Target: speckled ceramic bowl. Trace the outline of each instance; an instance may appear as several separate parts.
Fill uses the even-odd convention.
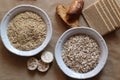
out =
[[[108,49],[105,41],[101,35],[95,30],[94,29],[82,26],[81,27],[73,28],[70,29],[63,33],[62,35],[57,42],[55,50],[55,58],[57,62],[58,65],[63,72],[68,76],[72,78],[81,79],[85,79],[90,78],[96,75],[101,71],[105,64],[108,56]],[[100,47],[101,51],[101,52],[98,64],[97,65],[94,69],[86,73],[77,73],[69,68],[67,67],[62,58],[62,48],[65,41],[71,36],[77,34],[82,34],[80,33],[85,34],[87,34],[88,35],[94,39],[96,40]]]
[[[52,28],[51,19],[50,21],[49,17],[45,11],[37,7],[32,5],[25,4],[23,5],[19,5],[15,7],[6,13],[4,17],[1,22],[1,28],[0,26],[1,30],[1,38],[3,43],[8,50],[13,53],[20,56],[32,56],[38,54],[40,52],[46,47],[50,40],[52,35]],[[10,42],[7,35],[7,29],[9,21],[17,14],[23,12],[24,11],[31,11],[36,13],[40,15],[43,19],[47,25],[47,34],[46,38],[42,44],[38,47],[35,49],[29,51],[25,51],[19,50],[13,47]]]

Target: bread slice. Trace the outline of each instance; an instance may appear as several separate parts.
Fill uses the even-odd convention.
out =
[[[114,30],[109,27],[112,26],[109,21],[109,20],[106,15],[105,12],[104,12],[99,4],[99,1],[95,2],[94,4],[99,14],[106,25],[109,31],[112,32],[110,31]]]
[[[107,18],[112,26],[109,27],[113,30],[115,30],[115,24],[111,15],[103,1],[104,0],[99,0],[99,4],[101,7]]]
[[[80,24],[79,20],[75,20],[71,22],[70,23],[67,19],[67,15],[66,11],[67,13],[67,8],[64,6],[60,4],[59,4],[56,9],[56,11],[57,13],[66,24],[71,27],[76,27],[80,26]]]
[[[119,20],[118,16],[115,11],[113,7],[109,4],[108,0],[104,0],[104,2],[108,9],[111,15],[116,23],[115,29],[116,28],[118,28],[120,23]]]
[[[117,18],[118,16],[119,23],[118,21],[119,26],[117,27],[120,27],[120,17],[119,8],[118,10],[119,6],[117,9],[117,4],[116,6],[114,0],[113,1],[111,0],[107,0],[107,2],[111,5],[111,9],[113,9],[113,10],[116,14]]]
[[[90,27],[96,30],[101,34],[104,35],[110,32],[107,27],[104,21],[103,21],[96,8],[95,5],[90,5],[90,6],[83,10],[82,12],[84,16]]]

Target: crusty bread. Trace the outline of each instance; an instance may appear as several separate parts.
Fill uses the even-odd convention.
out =
[[[71,15],[72,14],[73,15],[80,14],[80,13],[82,9],[84,4],[84,0],[72,0],[72,1],[68,7],[67,11],[68,12],[66,13]]]
[[[101,34],[104,35],[110,32],[107,27],[104,21],[103,21],[96,8],[95,5],[90,5],[90,6],[83,10],[83,12],[82,12],[84,16],[90,27],[96,30]]]
[[[71,27],[76,27],[80,26],[80,23],[78,19],[70,21],[67,20],[67,17],[70,15],[67,15],[67,8],[64,6],[60,4],[56,7],[56,11],[57,13],[66,24]]]

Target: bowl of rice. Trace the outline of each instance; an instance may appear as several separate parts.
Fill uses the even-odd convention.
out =
[[[94,29],[82,26],[80,27],[72,28],[64,32],[58,40],[56,45],[55,52],[55,58],[57,63],[59,67],[63,72],[64,73],[68,76],[72,78],[79,79],[85,79],[93,77],[99,73],[105,65],[108,55],[108,49],[105,41],[101,35],[95,30]]]
[[[51,39],[52,33],[52,26],[51,21],[49,17],[45,11],[40,8],[37,7],[32,5],[24,4],[23,5],[19,5],[13,8],[9,11],[6,13],[1,22],[1,38],[4,45],[9,51],[17,55],[22,56],[32,56],[37,54],[41,52],[48,44]]]

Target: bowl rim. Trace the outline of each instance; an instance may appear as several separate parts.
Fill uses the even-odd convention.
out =
[[[18,5],[9,10],[4,16],[2,20],[0,25],[1,27],[0,26],[0,31],[1,39],[4,45],[7,49],[9,51],[13,53],[14,54],[21,56],[27,56],[25,57],[33,56],[39,53],[47,46],[51,39],[52,35],[52,24],[50,19],[47,13],[42,9],[36,6],[29,4],[21,4],[19,5]],[[23,7],[23,11],[18,11],[18,13],[22,12],[26,10],[25,8],[32,8],[29,10],[34,12],[33,8],[34,9],[35,9],[37,14],[42,15],[42,17],[46,23],[45,18],[48,22],[45,24],[47,25],[46,29],[47,27],[47,34],[45,39],[42,44],[38,47],[32,50],[26,51],[21,50],[17,49],[11,45],[7,35],[7,32],[6,30],[8,26],[4,26],[8,24],[6,21],[7,24],[5,24],[4,25],[6,18],[8,19],[10,19],[10,17],[11,12],[14,16],[14,13],[16,16],[17,13],[15,12],[19,9],[22,9]],[[5,31],[6,31],[5,33],[3,28],[5,28],[6,27]],[[8,18],[6,17],[9,17],[9,18]],[[48,29],[49,27],[49,31]],[[7,36],[7,39],[6,37]]]
[[[63,73],[72,78],[79,79],[86,79],[96,76],[102,69],[104,67],[107,60],[108,54],[108,49],[105,41],[101,35],[95,30],[91,28],[83,26],[79,26],[81,27],[77,27],[69,29],[62,34],[58,40],[56,45],[55,48],[55,58],[57,63],[59,67],[63,72]],[[88,30],[94,32],[96,36],[97,35],[101,40],[99,41],[103,41],[101,43],[103,44],[106,52],[105,53],[104,58],[101,58],[104,60],[101,60],[101,63],[97,63],[99,64],[92,70],[86,73],[77,73],[68,68],[64,62],[61,56],[61,52],[60,54],[61,49],[60,48],[62,44],[61,43],[65,41],[60,41],[63,39],[61,38],[65,38],[62,40],[65,40],[66,36],[64,35],[70,34],[71,31],[76,30],[81,30],[79,29],[84,30]],[[95,68],[98,66],[99,66],[99,68]],[[71,37],[73,35],[72,33]]]

